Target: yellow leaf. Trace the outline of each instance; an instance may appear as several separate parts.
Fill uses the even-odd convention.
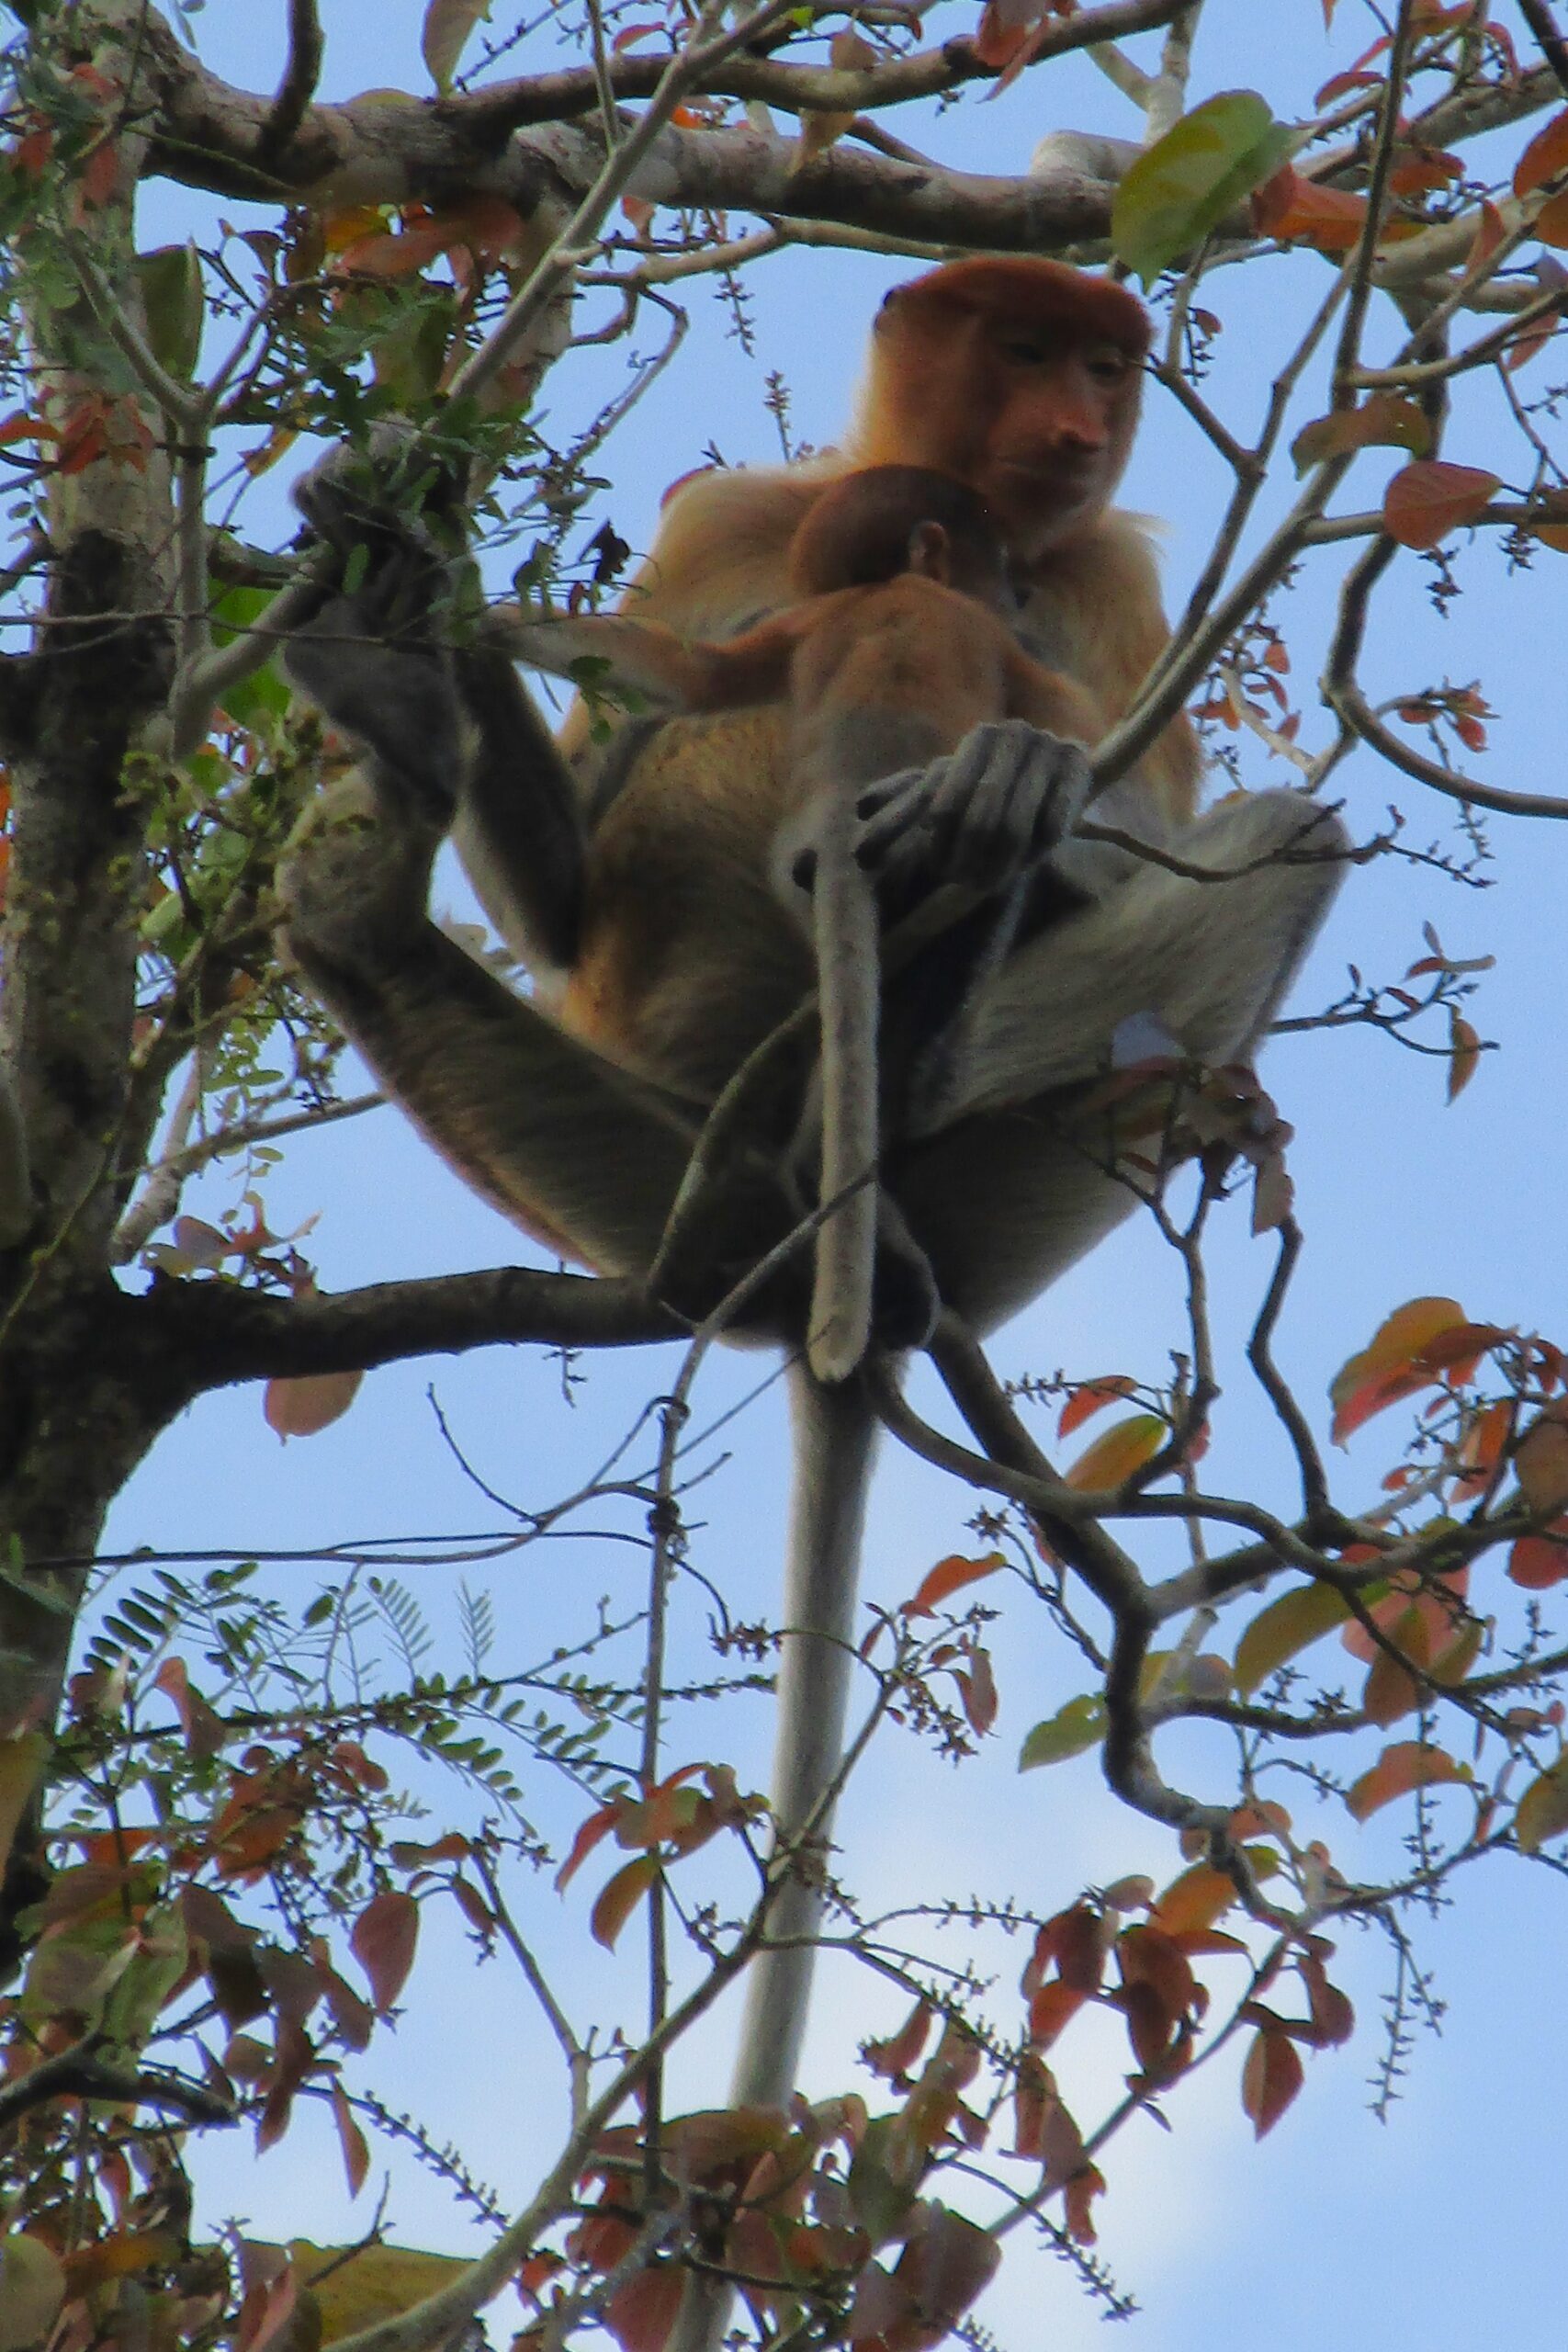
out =
[[[1524,1791],[1517,1804],[1513,1826],[1515,1838],[1523,1851],[1534,1854],[1546,1842],[1568,1829],[1568,1756],[1564,1757]]]
[[[1244,1631],[1236,1649],[1234,1672],[1236,1689],[1243,1697],[1249,1697],[1280,1667],[1347,1619],[1349,1607],[1341,1594],[1330,1584],[1316,1582],[1288,1591],[1268,1606]]]
[[[1167,1424],[1157,1416],[1141,1413],[1119,1423],[1094,1442],[1066,1473],[1066,1484],[1077,1489],[1089,1491],[1118,1487],[1156,1455],[1168,1439]]]

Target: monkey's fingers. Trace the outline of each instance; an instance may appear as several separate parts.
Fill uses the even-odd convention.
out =
[[[1039,864],[1075,822],[1087,799],[1090,780],[1088,758],[1080,748],[1017,720],[983,725],[972,730],[953,754],[923,770],[888,777],[860,797],[856,859],[897,898],[943,880],[985,892],[1000,887]]]

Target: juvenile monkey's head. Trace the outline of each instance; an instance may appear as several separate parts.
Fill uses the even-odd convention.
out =
[[[793,593],[804,599],[844,588],[880,584],[914,571],[994,606],[1008,601],[1007,564],[1001,537],[979,493],[952,475],[913,465],[891,464],[864,468],[837,479],[816,500],[790,542],[789,567]]]
[[[1125,288],[1042,257],[970,260],[945,266],[895,289],[886,298],[873,331],[870,372],[851,447],[854,461],[866,466],[900,462],[953,474],[979,492],[1013,556],[1026,559],[1067,537],[1104,509],[1123,470],[1136,427],[1143,366],[1152,330],[1143,305]]]

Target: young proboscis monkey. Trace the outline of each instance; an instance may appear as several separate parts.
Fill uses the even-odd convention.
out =
[[[1084,745],[1103,731],[1103,718],[1084,689],[1025,655],[1003,616],[1015,609],[1001,540],[976,492],[931,469],[884,465],[840,477],[808,509],[788,549],[789,587],[800,602],[728,642],[684,642],[671,630],[633,617],[494,616],[521,660],[567,676],[594,663],[599,684],[633,692],[654,709],[704,715],[783,700],[786,708],[789,793],[770,865],[788,899],[799,897],[794,870],[809,865],[821,1035],[819,1194],[829,1210],[818,1234],[806,1348],[818,1380],[842,1381],[857,1367],[870,1337],[876,1233],[879,1103],[895,1128],[930,1127],[959,1044],[964,995],[1007,952],[1023,909],[1016,887],[997,906],[983,869],[957,873],[946,887],[953,915],[992,899],[986,922],[969,926],[972,968],[960,971],[954,943],[944,939],[936,959],[947,1003],[920,1008],[939,1032],[906,1055],[896,1102],[879,1080],[880,921],[874,882],[854,854],[854,828],[874,808],[867,787],[927,767],[985,722],[1016,719]]]
[[[291,674],[364,752],[358,784],[322,805],[285,874],[287,942],[299,969],[454,1168],[518,1223],[604,1272],[637,1275],[651,1264],[708,1103],[814,984],[807,933],[783,905],[770,862],[793,787],[785,713],[776,705],[625,729],[604,755],[578,722],[555,744],[499,646],[441,621],[463,563],[386,485],[373,461],[330,460],[301,485],[300,504],[344,567],[290,653]],[[1034,887],[1027,921],[966,1014],[967,1045],[939,1121],[883,1151],[882,1180],[950,1305],[983,1332],[1036,1295],[1129,1213],[1136,1190],[1088,1148],[1075,1116],[1125,1020],[1149,1012],[1193,1059],[1220,1065],[1255,1051],[1334,894],[1346,842],[1334,817],[1289,791],[1247,796],[1195,817],[1196,752],[1178,719],[1093,813],[1133,842],[1178,842],[1188,875],[1075,835],[1084,794],[1082,756],[1027,724],[990,723],[881,795],[856,843],[881,896],[912,906],[968,862]],[[1114,724],[1168,639],[1145,532],[1110,505],[1135,433],[1147,319],[1127,289],[1036,257],[953,263],[894,289],[878,313],[863,402],[840,453],[801,468],[700,476],[671,501],[634,607],[688,639],[732,638],[794,603],[787,552],[807,511],[844,474],[891,462],[936,469],[979,493],[1004,542],[1023,650],[1079,684]],[[855,1578],[875,1418],[858,1379],[829,1385],[797,1363],[791,1374],[796,1451],[771,1804],[784,1854],[826,1834],[852,1671]],[[821,1896],[792,1874],[772,1900],[769,1949],[750,1966],[736,2101],[781,2101],[794,2086]],[[446,938],[426,910],[433,854],[449,829],[500,931],[537,976],[537,999],[521,999]],[[741,1198],[717,1251],[773,1238],[773,1204]],[[713,2312],[682,2334],[680,2352],[712,2339]]]

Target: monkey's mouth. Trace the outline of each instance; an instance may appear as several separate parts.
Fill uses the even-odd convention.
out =
[[[1007,484],[1010,495],[1047,499],[1063,504],[1086,503],[1100,493],[1103,480],[1103,461],[1098,454],[1080,457],[1055,455],[1034,458],[1001,458],[993,461],[993,470]]]

